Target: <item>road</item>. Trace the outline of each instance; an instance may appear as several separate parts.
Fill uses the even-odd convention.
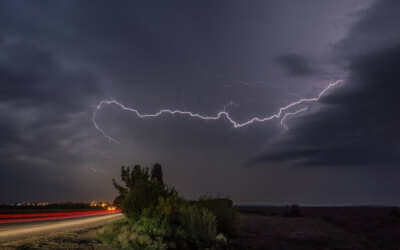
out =
[[[121,213],[113,213],[111,214],[90,216],[90,217],[85,216],[85,217],[61,219],[56,220],[42,221],[36,221],[0,224],[0,242],[22,239],[29,236],[38,235],[47,233],[51,232],[64,231],[70,231],[98,226],[124,217]]]

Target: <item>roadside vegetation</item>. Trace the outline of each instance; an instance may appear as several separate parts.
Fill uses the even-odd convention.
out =
[[[113,247],[120,249],[139,249],[143,250],[158,249],[229,249],[229,238],[235,236],[237,230],[236,225],[237,217],[231,200],[206,196],[202,197],[197,201],[189,201],[180,196],[176,190],[164,184],[161,164],[155,164],[151,169],[137,165],[132,168],[126,167],[121,167],[121,185],[113,179],[113,184],[119,193],[115,201],[127,218],[108,225],[99,230],[98,235],[99,239]]]

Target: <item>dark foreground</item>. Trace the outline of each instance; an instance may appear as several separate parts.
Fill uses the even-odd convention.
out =
[[[306,250],[337,250],[341,249],[384,250],[400,249],[400,214],[398,209],[383,207],[337,207],[333,208],[325,207],[306,207],[293,212],[282,207],[240,207],[240,225],[238,237],[232,240],[232,249],[241,249]],[[96,238],[96,232],[100,227],[94,227],[72,232],[56,233],[39,237],[34,237],[20,241],[8,242],[0,245],[0,249],[111,249]]]
[[[241,224],[239,236],[235,241],[239,249],[308,250],[333,249],[337,250],[341,249],[368,250],[396,250],[400,249],[400,211],[398,208],[382,207],[303,207],[294,212],[289,209],[281,207],[242,207],[238,209],[241,211],[240,220]]]
[[[96,237],[96,232],[102,226],[95,226],[97,227],[88,228],[74,231],[50,233],[43,236],[34,236],[21,240],[5,242],[0,244],[0,249],[8,250],[12,250],[16,249],[20,250],[25,249],[39,249],[43,250],[62,249],[70,249],[93,250],[97,249],[102,250],[113,249],[109,247],[100,242]]]
[[[111,213],[109,214],[95,215],[76,218],[58,219],[57,220],[53,219],[46,221],[37,221],[10,223],[0,224],[0,249],[99,249],[102,244],[96,240],[95,235],[96,229],[101,227],[105,224],[121,219],[123,215],[119,213]]]

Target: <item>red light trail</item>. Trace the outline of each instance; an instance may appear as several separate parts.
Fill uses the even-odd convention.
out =
[[[0,214],[0,224],[5,223],[21,222],[38,221],[65,219],[91,216],[111,214],[120,212],[120,210],[112,210],[114,211],[106,210],[95,210],[93,211],[80,211],[62,212],[40,213],[32,213],[10,214]]]

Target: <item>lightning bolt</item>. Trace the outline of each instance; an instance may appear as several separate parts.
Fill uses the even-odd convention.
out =
[[[264,117],[260,117],[256,116],[246,121],[241,123],[234,120],[227,111],[224,110],[219,112],[213,116],[204,115],[187,111],[166,109],[162,109],[155,113],[149,114],[142,114],[136,109],[128,107],[121,103],[115,100],[103,100],[99,102],[94,111],[92,117],[92,121],[96,129],[106,138],[111,141],[115,143],[119,143],[119,141],[110,136],[106,134],[104,130],[97,124],[96,119],[97,113],[101,110],[103,106],[108,105],[115,105],[125,111],[133,112],[136,116],[142,119],[145,118],[153,118],[158,117],[164,114],[168,114],[173,115],[178,114],[200,119],[203,120],[218,120],[224,118],[230,122],[234,128],[241,128],[257,122],[264,122],[269,121],[275,119],[281,118],[280,124],[285,128],[287,128],[285,121],[288,116],[292,116],[307,110],[307,108],[303,108],[293,112],[285,112],[289,109],[302,104],[313,102],[318,102],[323,95],[328,91],[343,81],[344,80],[338,80],[331,83],[320,92],[316,97],[310,98],[304,98],[300,99],[280,108],[277,112],[269,116]]]
[[[287,118],[287,117],[296,115],[302,112],[304,112],[308,110],[308,107],[303,107],[305,108],[302,108],[296,111],[292,112],[287,112],[285,113],[280,121],[280,125],[287,130],[288,128],[288,127],[285,122]]]
[[[97,130],[106,138],[111,141],[115,143],[119,144],[119,141],[110,136],[106,134],[104,130],[98,126],[97,122],[96,121],[97,112],[101,109],[101,102],[96,108],[93,113],[92,118],[92,122]]]

